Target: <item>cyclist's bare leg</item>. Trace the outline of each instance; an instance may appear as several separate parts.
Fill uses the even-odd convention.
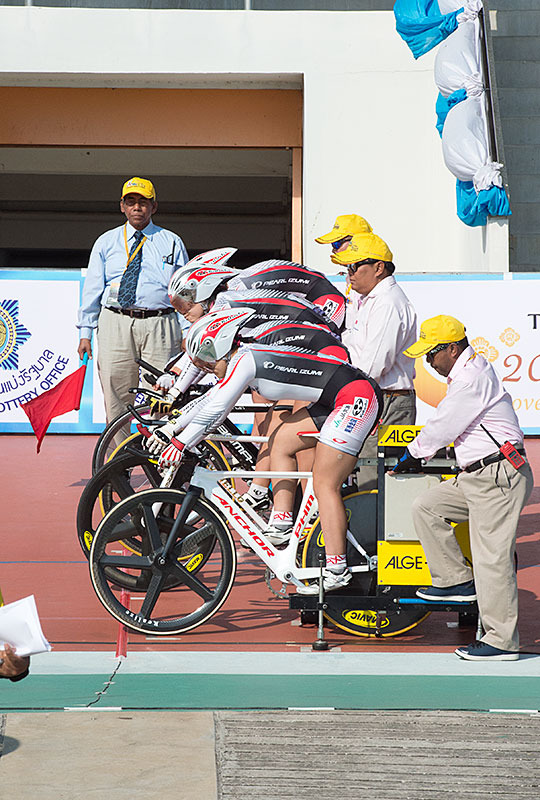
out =
[[[271,408],[265,412],[256,412],[254,416],[253,435],[264,436],[271,436],[276,429],[290,416],[290,411],[276,411]],[[262,443],[258,455],[255,469],[261,471],[270,470],[270,451],[268,443]],[[271,402],[256,392],[252,391],[252,398],[254,403],[267,403]],[[262,487],[268,487],[270,482],[269,479],[258,478],[254,478],[252,483]],[[279,405],[292,405],[292,401],[280,401]]]
[[[346,540],[347,522],[346,513],[341,494],[341,487],[355,467],[358,457],[347,454],[325,444],[319,442],[316,447],[315,459],[313,469],[314,491],[318,504],[321,526],[323,533],[327,555],[341,555],[346,553]]]
[[[311,443],[311,447],[297,452],[296,456],[297,468],[298,471],[308,472],[312,471],[315,455],[315,448],[316,440],[307,438],[305,443],[307,444]],[[308,404],[304,401],[295,401],[293,408],[293,413],[308,406]],[[306,480],[300,481],[303,491],[305,490]],[[311,429],[315,430],[314,424]]]
[[[302,432],[317,430],[306,408],[302,408],[289,416],[287,420],[275,430],[269,442],[271,453],[270,463],[272,471],[287,472],[297,470],[297,453],[313,449],[313,439],[297,435]],[[274,511],[281,512],[292,512],[297,481],[293,479],[275,479],[273,483]]]

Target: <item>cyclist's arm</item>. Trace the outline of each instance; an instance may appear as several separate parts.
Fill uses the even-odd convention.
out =
[[[198,369],[192,362],[187,354],[184,354],[178,363],[177,368],[181,369],[179,376],[169,391],[168,394],[175,399],[185,392],[191,386],[199,382],[206,373],[202,370]]]
[[[206,393],[200,400],[196,407],[192,408],[185,417],[182,413],[181,421],[182,431],[176,438],[188,447],[194,446],[204,439],[208,432],[227,417],[255,376],[256,372],[255,363],[251,352],[247,349],[243,349],[236,354],[231,361],[224,379]]]

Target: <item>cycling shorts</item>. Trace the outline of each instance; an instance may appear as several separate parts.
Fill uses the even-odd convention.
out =
[[[319,441],[331,447],[351,455],[357,455],[360,451],[366,438],[376,428],[382,409],[374,387],[368,380],[359,379],[345,385],[337,394],[333,410],[322,420],[323,407],[315,405],[309,410],[312,418],[320,431]]]

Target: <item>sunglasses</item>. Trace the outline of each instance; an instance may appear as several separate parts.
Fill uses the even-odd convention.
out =
[[[344,243],[348,242],[347,243],[351,240],[351,236],[347,236],[345,237],[332,243],[332,250],[337,251]]]
[[[426,354],[426,359],[429,363],[432,361],[434,356],[439,352],[441,352],[449,347],[451,343],[447,343],[445,344],[439,344]]]
[[[354,275],[358,268],[366,264],[372,264],[377,262],[373,259],[368,258],[347,266],[347,270],[349,274]]]

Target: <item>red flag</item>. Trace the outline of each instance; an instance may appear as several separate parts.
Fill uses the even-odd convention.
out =
[[[38,441],[37,446],[37,452],[40,452],[41,444],[50,423],[53,418],[73,410],[79,410],[86,369],[86,362],[80,368],[60,381],[57,385],[25,403],[21,403],[21,407],[27,415]]]

